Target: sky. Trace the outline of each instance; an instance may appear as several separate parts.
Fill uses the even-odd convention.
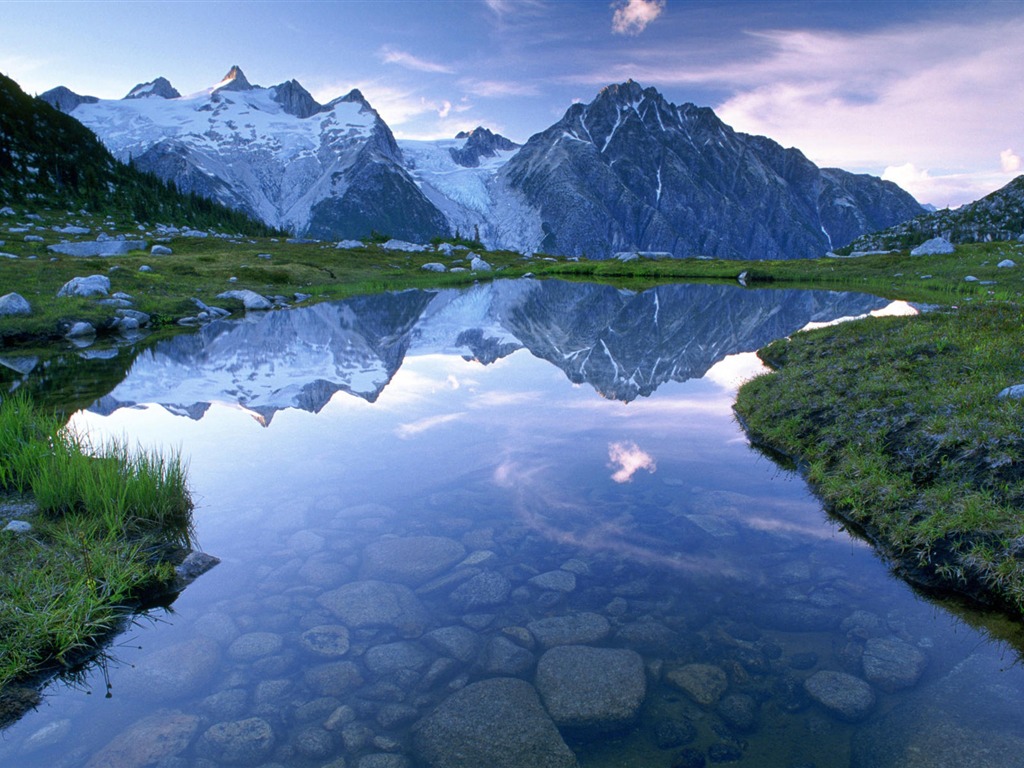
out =
[[[111,1],[0,0],[0,70],[32,94],[60,85],[99,98],[121,98],[135,85],[164,75],[184,95],[215,85],[233,64],[241,67],[251,83],[268,87],[295,78],[323,103],[358,87],[400,139],[448,138],[480,124],[521,143],[559,119],[574,101],[591,102],[603,86],[631,79],[660,91],[671,103],[708,106],[736,130],[770,137],[786,147],[796,147],[818,165],[877,175],[900,184],[920,201],[941,207],[962,205],[999,188],[1024,171],[1024,0],[509,0],[374,0],[239,2],[207,0]]]

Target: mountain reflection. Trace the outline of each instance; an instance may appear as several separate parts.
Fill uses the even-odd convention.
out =
[[[887,301],[862,294],[788,290],[747,290],[734,286],[668,285],[637,293],[599,285],[516,279],[479,285],[467,290],[407,291],[366,296],[305,308],[250,315],[243,320],[214,322],[196,333],[167,340],[138,356],[126,378],[91,408],[100,414],[140,403],[158,403],[172,412],[199,419],[212,403],[239,404],[268,423],[277,411],[291,407],[317,413],[339,391],[375,402],[409,354],[458,354],[486,365],[522,349],[559,367],[571,382],[588,384],[605,397],[627,402],[653,393],[662,383],[701,377],[728,354],[753,351],[808,324],[865,313],[885,305]]]

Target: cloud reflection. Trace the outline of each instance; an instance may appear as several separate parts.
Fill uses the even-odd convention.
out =
[[[609,444],[609,467],[619,467],[610,477],[617,483],[623,483],[630,482],[637,471],[644,469],[651,473],[656,472],[656,463],[650,455],[641,449],[633,442],[614,442]]]

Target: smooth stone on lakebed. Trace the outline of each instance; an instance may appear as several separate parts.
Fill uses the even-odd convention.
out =
[[[490,674],[506,676],[515,676],[524,675],[534,668],[535,656],[528,650],[516,644],[506,637],[498,636],[490,639],[486,649],[485,660],[485,669]]]
[[[852,675],[837,671],[823,670],[816,673],[804,681],[804,689],[811,698],[839,719],[849,722],[856,722],[864,719],[875,705],[875,694],[868,683]]]
[[[228,656],[234,661],[248,661],[276,653],[283,647],[283,638],[278,634],[267,632],[253,632],[241,635],[228,647]]]
[[[420,584],[442,573],[462,560],[466,553],[465,547],[453,539],[435,536],[401,537],[383,538],[369,545],[363,550],[362,578],[396,582],[414,586]]]
[[[220,650],[213,640],[200,636],[184,642],[175,644],[154,652],[135,663],[132,668],[119,670],[125,674],[118,682],[130,693],[142,695],[163,701],[169,699],[194,694],[205,688],[220,663]]]
[[[548,712],[558,726],[586,730],[614,730],[630,724],[636,717],[646,695],[646,679],[643,660],[636,652],[625,649],[595,648],[587,646],[570,645],[553,648],[544,653],[538,664],[536,684]]]
[[[322,594],[316,601],[323,607],[330,611],[350,628],[364,628],[385,627],[394,629],[408,637],[419,636],[429,623],[429,615],[421,602],[407,586],[375,580],[365,580],[350,583],[330,592]]]
[[[365,654],[363,660],[368,670],[376,675],[386,675],[393,674],[406,670],[418,671],[424,669],[432,659],[430,653],[422,646],[417,643],[406,641],[400,641],[371,647]]]
[[[610,634],[611,628],[609,621],[601,615],[589,612],[545,618],[528,623],[527,627],[541,646],[547,649],[562,645],[576,645],[599,642]]]
[[[568,571],[562,570],[556,570],[540,574],[529,579],[529,584],[540,589],[566,593],[573,592],[576,588],[576,578],[574,574]]]
[[[315,655],[326,658],[336,658],[344,656],[349,650],[350,646],[349,630],[343,625],[319,625],[311,628],[301,635],[299,641],[302,648]]]
[[[575,768],[577,764],[574,754],[565,743],[552,720],[544,709],[534,687],[521,680],[510,678],[494,678],[472,684],[452,695],[414,726],[414,747],[418,757],[431,768],[520,768],[525,765],[534,768]]]
[[[697,663],[671,669],[665,675],[667,681],[675,687],[688,695],[697,703],[705,707],[710,707],[715,705],[728,688],[728,679],[724,670],[714,665]]]
[[[422,639],[425,645],[438,653],[448,656],[464,663],[470,662],[477,656],[482,641],[476,633],[466,627],[454,626],[448,626],[433,630],[424,635]]]
[[[244,720],[220,722],[212,726],[201,736],[197,745],[197,753],[202,756],[225,764],[256,765],[268,758],[273,749],[275,739],[271,725],[265,719],[253,717]]]
[[[199,726],[200,720],[198,716],[176,712],[162,712],[145,718],[136,722],[123,731],[92,757],[85,768],[114,768],[120,766],[143,766],[159,764],[174,757],[187,748]]]
[[[469,612],[501,604],[507,601],[512,588],[511,580],[496,571],[484,571],[461,584],[449,595],[449,599],[458,610]]]
[[[862,660],[865,676],[869,682],[888,692],[892,692],[913,686],[918,682],[927,664],[927,656],[919,649],[907,642],[895,637],[888,638],[873,638],[867,641]]]

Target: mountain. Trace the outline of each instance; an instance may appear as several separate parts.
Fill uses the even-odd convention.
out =
[[[329,239],[364,237],[377,230],[402,239],[421,240],[449,232],[444,216],[428,201],[401,163],[401,153],[389,128],[357,89],[322,106],[294,80],[267,88],[251,84],[239,67],[233,66],[217,85],[182,98],[164,78],[135,87],[126,99],[75,103],[64,96],[63,103],[74,104],[70,114],[97,133],[115,156],[175,184],[181,190],[196,193],[245,212],[272,225],[305,236]],[[41,95],[44,101],[56,102],[55,90]]]
[[[887,301],[866,295],[808,291],[749,291],[733,286],[669,285],[638,293],[592,284],[518,280],[486,283],[467,290],[418,291],[374,295],[310,307],[249,316],[240,321],[217,321],[192,333],[163,341],[136,357],[128,377],[91,408],[103,414],[139,403],[159,403],[174,413],[199,419],[213,402],[238,403],[267,425],[285,407],[317,412],[339,391],[374,403],[402,365],[406,355],[457,354],[485,365],[523,349],[561,369],[571,382],[588,384],[605,397],[628,402],[651,394],[664,383],[701,377],[726,355],[755,350],[772,339],[795,332],[810,322],[862,314],[884,305]]]
[[[678,257],[705,255],[733,258],[787,258],[819,256],[860,236],[919,215],[924,210],[895,184],[837,169],[819,169],[796,149],[785,149],[769,139],[735,132],[707,108],[669,103],[657,90],[629,82],[604,88],[590,104],[574,104],[559,121],[521,146],[482,127],[445,141],[399,141],[358,90],[322,106],[295,80],[268,88],[252,85],[236,65],[216,86],[183,98],[163,78],[135,87],[126,99],[87,101],[58,88],[41,97],[63,107],[97,133],[115,155],[176,184],[242,210],[299,235],[325,239],[362,238],[374,231],[413,241],[455,233],[470,235],[491,247],[606,258],[618,251],[667,251]]]
[[[265,225],[233,210],[194,196],[182,194],[159,179],[116,160],[93,132],[77,121],[40,100],[26,95],[13,80],[0,75],[0,202],[9,203],[74,207],[86,206],[93,213],[123,213],[140,221],[167,221],[197,227],[219,226],[231,231],[257,235],[271,233]],[[63,88],[49,92],[49,98],[54,104],[79,108],[99,103],[90,97],[78,97]]]
[[[560,121],[534,137],[500,170],[499,179],[538,209],[543,235],[540,250],[601,258],[626,250],[667,251],[677,256],[706,255],[729,258],[786,258],[819,256],[850,241],[859,234],[893,224],[919,214],[922,207],[895,185],[869,176],[858,176],[836,169],[819,169],[796,149],[785,149],[769,139],[735,132],[707,108],[669,103],[654,89],[629,82],[604,88],[591,104],[574,104]]]
[[[968,243],[1013,240],[1024,240],[1024,175],[1020,175],[1000,189],[974,202],[953,210],[934,210],[884,230],[858,237],[844,251],[869,251],[913,248],[931,238],[941,236],[953,243]]]

